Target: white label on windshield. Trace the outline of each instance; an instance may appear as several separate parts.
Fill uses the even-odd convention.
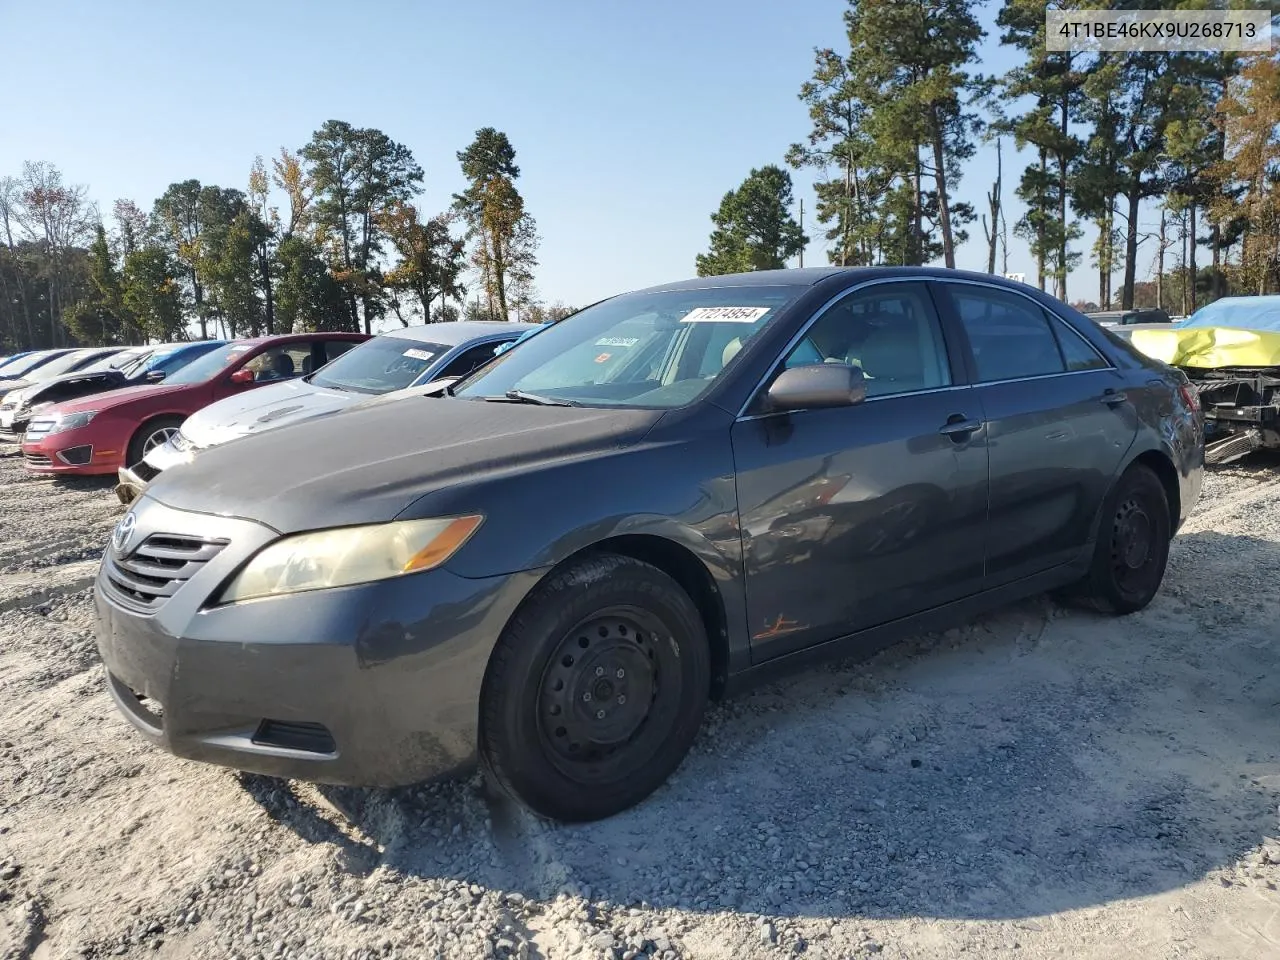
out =
[[[249,350],[253,347],[250,345],[242,345],[238,346],[233,346],[228,352],[229,355],[235,355]]]
[[[411,358],[426,361],[432,359],[434,355],[432,352],[414,348],[410,348],[403,351],[403,355]]]
[[[772,310],[767,307],[723,306],[696,308],[685,315],[680,322],[685,323],[703,323],[718,322],[741,323],[753,323]]]
[[[633,337],[607,337],[595,341],[595,346],[608,346],[629,348],[639,342],[639,338]]]

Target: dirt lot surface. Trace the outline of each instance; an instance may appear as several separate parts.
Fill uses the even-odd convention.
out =
[[[1280,955],[1280,770],[1280,461],[1258,461],[1211,475],[1197,514],[1176,540],[1164,591],[1144,613],[1112,620],[1034,601],[941,635],[919,637],[864,663],[845,662],[792,677],[713,709],[693,753],[669,784],[638,808],[606,822],[569,828],[545,824],[487,798],[476,780],[395,792],[341,790],[273,781],[174,759],[142,742],[112,708],[92,639],[89,582],[120,509],[105,482],[56,483],[27,477],[11,451],[0,455],[0,957],[555,958],[919,957],[1260,958]]]

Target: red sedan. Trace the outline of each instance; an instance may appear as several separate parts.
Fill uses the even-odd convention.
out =
[[[151,448],[166,441],[188,415],[213,402],[263,384],[306,375],[369,337],[358,333],[313,333],[235,340],[204,355],[167,377],[163,383],[120,389],[47,408],[29,422],[21,447],[26,468],[37,473],[116,474],[121,466],[137,464]]]

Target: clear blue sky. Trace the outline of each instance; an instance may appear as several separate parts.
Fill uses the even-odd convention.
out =
[[[54,3],[0,0],[0,32],[5,38],[4,71],[9,87],[0,140],[0,175],[18,172],[23,160],[49,160],[72,182],[86,184],[106,215],[115,198],[128,197],[147,209],[170,182],[189,178],[243,189],[253,157],[301,146],[324,120],[334,118],[380,129],[410,147],[425,171],[425,210],[437,213],[462,185],[456,157],[482,125],[505,130],[517,150],[521,189],[543,236],[537,282],[544,299],[579,304],[623,290],[694,274],[694,255],[706,247],[712,210],[752,167],[781,160],[789,144],[805,137],[809,123],[797,89],[811,72],[814,46],[843,46],[842,0],[743,3],[739,0],[657,0],[625,4],[583,0],[452,2],[293,0],[222,0],[217,4],[123,0]],[[981,209],[994,172],[993,154],[984,150],[969,164],[957,195]],[[1012,63],[990,29],[999,0],[991,0],[981,14],[989,30],[981,70],[1000,73]],[[957,265],[982,270],[986,252],[977,221]],[[794,174],[810,237],[817,237],[809,170]],[[1087,258],[1070,280],[1071,299],[1097,291]],[[1033,264],[1011,230],[1009,267],[1033,279]],[[1006,204],[1028,155],[1016,156],[1006,144]],[[825,263],[821,241],[814,239],[805,262]]]

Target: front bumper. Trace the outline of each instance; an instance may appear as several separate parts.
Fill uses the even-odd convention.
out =
[[[278,777],[361,786],[395,786],[447,775],[469,764],[475,755],[480,688],[492,646],[519,601],[538,578],[534,572],[473,580],[437,570],[376,583],[210,607],[219,587],[245,560],[277,535],[257,523],[175,511],[145,497],[132,512],[138,524],[124,557],[130,563],[156,534],[165,545],[187,538],[227,542],[175,587],[150,605],[120,588],[122,572],[114,546],[105,553],[95,588],[98,647],[107,669],[112,696],[122,712],[145,737],[179,756]]]
[[[118,444],[105,445],[101,434],[93,432],[91,427],[50,434],[43,434],[33,439],[29,430],[24,436],[20,447],[27,470],[39,473],[89,475],[115,474],[125,454]]]

